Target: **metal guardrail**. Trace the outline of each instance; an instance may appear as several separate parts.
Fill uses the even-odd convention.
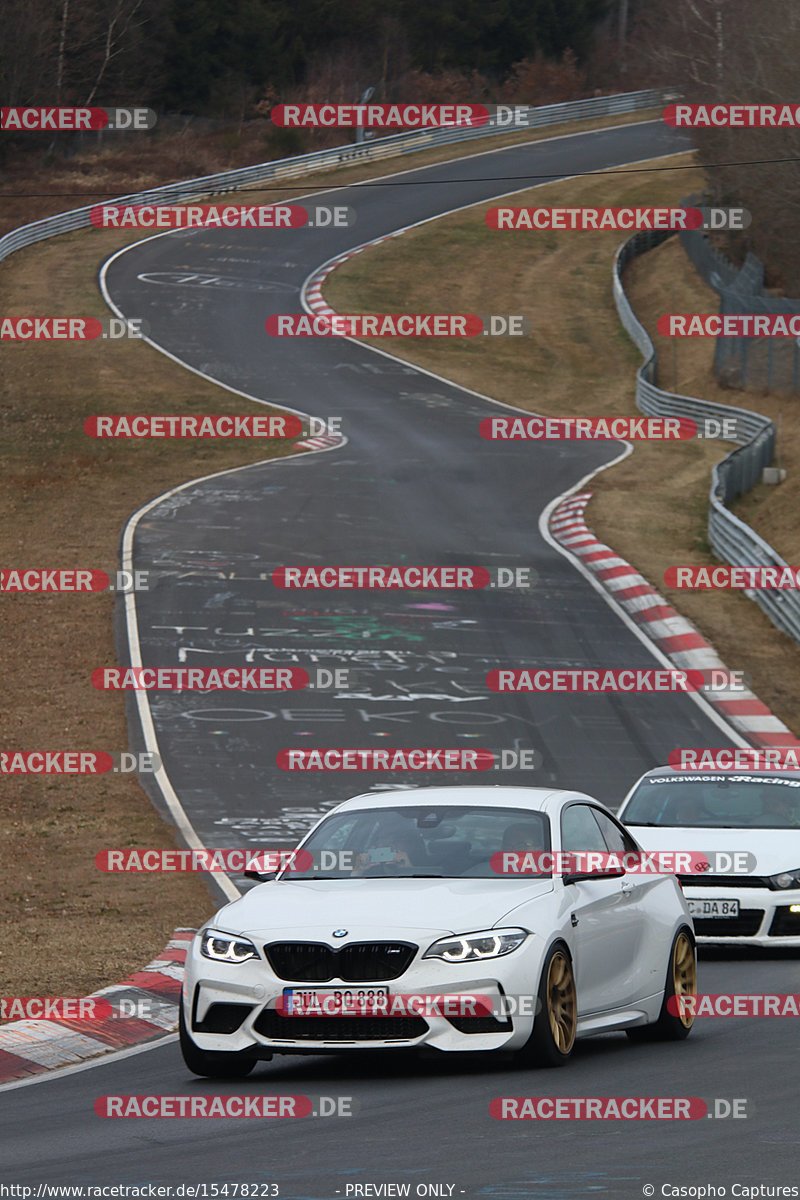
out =
[[[471,128],[446,127],[438,129],[412,131],[219,173],[187,181],[178,182],[105,201],[108,205],[167,204],[202,198],[225,192],[232,192],[284,179],[299,178],[320,169],[333,168],[352,163],[367,163],[459,141],[523,131],[513,127],[488,125]],[[534,128],[592,117],[623,114],[658,106],[675,95],[660,89],[651,89],[532,108],[528,110],[529,127]],[[0,261],[23,247],[48,238],[90,226],[93,204],[19,227],[0,238]]]
[[[708,537],[714,553],[722,560],[736,566],[787,567],[785,560],[744,522],[730,512],[726,505],[760,480],[762,469],[773,461],[775,443],[775,426],[767,417],[752,411],[672,393],[658,387],[657,354],[650,336],[635,316],[622,283],[622,273],[632,260],[674,236],[674,231],[644,231],[636,234],[620,246],[614,259],[613,280],[614,299],[621,322],[645,359],[636,376],[636,405],[646,415],[687,417],[695,420],[735,418],[735,440],[740,444],[713,468],[709,500]],[[795,590],[760,589],[747,591],[777,627],[800,643],[800,596]]]

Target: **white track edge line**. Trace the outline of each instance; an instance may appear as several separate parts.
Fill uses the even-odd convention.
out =
[[[120,1060],[173,1043],[178,1039],[178,1033],[171,1033],[163,1037],[138,1045],[97,1055],[90,1060],[40,1072],[28,1078],[15,1080],[0,1084],[0,1093],[40,1083],[47,1082]]]

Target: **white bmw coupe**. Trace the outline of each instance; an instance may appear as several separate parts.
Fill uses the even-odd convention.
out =
[[[623,1030],[632,1038],[685,1038],[693,1022],[689,1010],[670,998],[696,993],[695,942],[692,921],[675,875],[629,872],[606,857],[641,851],[638,843],[601,803],[582,793],[542,788],[450,786],[367,794],[346,801],[322,818],[301,843],[306,865],[302,873],[283,871],[219,910],[196,935],[187,959],[181,1006],[180,1043],[186,1066],[199,1076],[241,1077],[272,1055],[429,1047],[444,1051],[515,1051],[533,1065],[558,1066],[568,1062],[577,1036]],[[573,872],[559,865],[568,853],[588,851],[606,856],[600,867]]]

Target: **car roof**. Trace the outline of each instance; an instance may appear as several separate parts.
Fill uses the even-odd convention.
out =
[[[586,794],[570,790],[549,788],[501,785],[449,786],[412,787],[407,789],[378,793],[364,793],[351,798],[336,807],[333,812],[381,807],[405,807],[425,805],[481,806],[526,809],[533,811],[545,811],[568,798],[600,803]]]

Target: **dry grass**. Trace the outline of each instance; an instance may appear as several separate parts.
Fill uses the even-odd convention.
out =
[[[218,470],[289,452],[291,444],[274,441],[92,440],[83,433],[83,418],[97,412],[244,412],[255,407],[189,373],[143,343],[98,341],[85,343],[3,343],[6,366],[0,399],[0,515],[3,566],[116,567],[121,525],[143,502],[180,482]],[[196,926],[215,906],[201,877],[175,875],[103,876],[93,864],[100,849],[116,846],[172,846],[175,840],[134,779],[110,776],[4,776],[0,800],[0,835],[5,865],[0,921],[4,931],[0,962],[5,994],[81,995],[124,976],[158,954],[175,925]],[[114,663],[110,595],[4,595],[0,607],[0,641],[4,649],[4,702],[0,733],[2,749],[126,749],[127,738],[123,695],[96,691],[88,681],[93,667]],[[7,314],[104,315],[95,282],[97,268],[120,238],[110,233],[92,231],[53,240],[15,255],[2,266],[3,311]]]

